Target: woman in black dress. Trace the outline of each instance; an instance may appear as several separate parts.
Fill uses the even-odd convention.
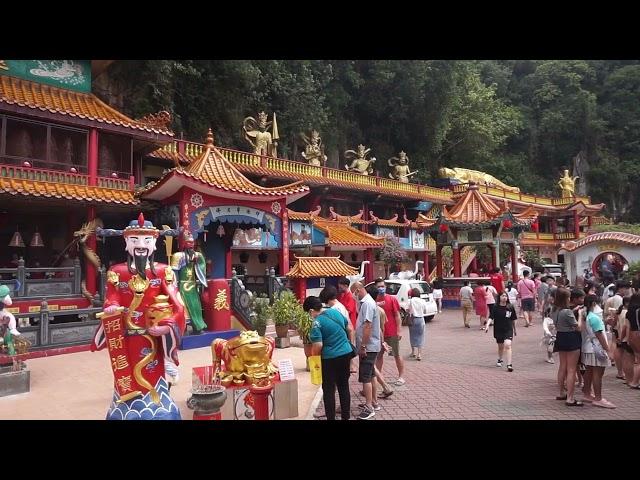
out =
[[[500,295],[498,304],[494,305],[493,318],[494,337],[498,345],[498,349],[499,357],[496,366],[503,367],[503,353],[506,358],[508,371],[513,373],[512,358],[512,350],[511,346],[513,338],[515,334],[515,322],[517,318],[515,310],[513,306],[509,303],[507,292],[504,292]],[[489,329],[487,326],[485,331]]]

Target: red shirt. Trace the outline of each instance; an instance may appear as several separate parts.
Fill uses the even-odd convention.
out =
[[[500,294],[504,291],[504,279],[501,273],[494,273],[490,275],[490,277],[491,285],[495,288],[499,295]]]
[[[339,292],[337,296],[337,300],[344,305],[349,314],[349,318],[354,328],[355,328],[357,319],[356,307],[356,303],[351,292],[347,290],[347,291],[343,292]]]
[[[384,327],[384,337],[398,336],[398,332],[396,315],[400,313],[400,306],[396,297],[385,293],[383,297],[379,295],[378,296],[376,301],[379,303],[384,301],[384,305],[380,305],[384,310],[387,317],[387,321]]]

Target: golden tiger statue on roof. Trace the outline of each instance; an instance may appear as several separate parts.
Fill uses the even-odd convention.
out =
[[[461,168],[449,168],[443,167],[438,170],[439,178],[448,178],[455,179],[463,183],[474,182],[481,185],[485,185],[491,187],[498,187],[512,192],[519,193],[520,189],[517,187],[509,186],[505,184],[491,175],[479,171]]]

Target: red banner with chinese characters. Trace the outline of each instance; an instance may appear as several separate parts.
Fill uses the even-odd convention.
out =
[[[108,316],[102,312],[95,316],[101,319],[103,326],[111,364],[114,376],[115,387],[120,396],[120,401],[126,401],[137,396],[142,395],[142,391],[137,391],[133,389],[135,383],[133,379],[132,367],[129,361],[128,354],[124,337],[124,321],[123,316],[124,308],[120,307],[113,315]]]

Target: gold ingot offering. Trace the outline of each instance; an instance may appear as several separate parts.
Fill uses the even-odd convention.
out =
[[[159,322],[170,317],[173,313],[173,307],[168,301],[169,297],[165,295],[159,295],[154,298],[155,302],[151,305],[149,307],[146,312],[146,327],[149,328],[157,326]]]

